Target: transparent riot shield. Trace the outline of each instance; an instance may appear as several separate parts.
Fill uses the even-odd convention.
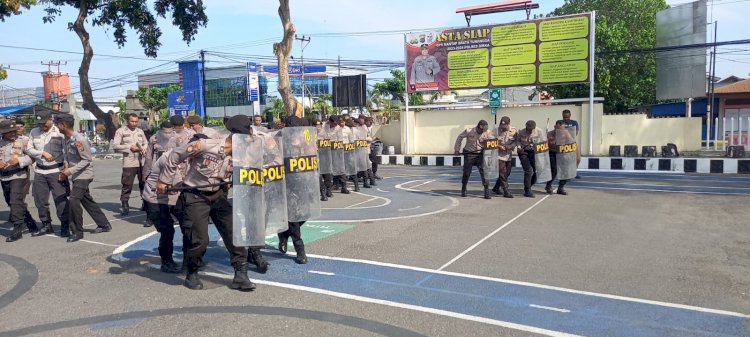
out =
[[[319,168],[319,174],[329,174],[333,173],[332,156],[332,141],[329,136],[329,130],[324,126],[323,132],[318,134],[317,144],[318,148]]]
[[[255,137],[248,135],[236,134],[232,136],[233,196],[232,202],[233,208],[233,242],[235,246],[265,246],[265,215],[263,211],[263,179],[262,174],[264,141],[262,137]]]
[[[482,142],[483,152],[483,167],[485,178],[490,182],[499,178],[498,148],[498,139],[489,139]]]
[[[555,141],[558,147],[557,158],[556,156],[557,166],[557,178],[561,180],[571,179],[576,176],[577,166],[577,146],[575,134],[576,130],[574,126],[567,128],[560,128],[555,130]]]
[[[332,175],[338,176],[345,175],[346,171],[345,156],[345,150],[344,152],[345,145],[343,141],[339,140],[336,140],[331,142],[331,157]]]
[[[320,192],[319,167],[316,139],[316,129],[312,127],[287,127],[281,130],[284,145],[283,147],[286,188],[288,221],[292,222],[307,221],[321,216],[320,203]]]
[[[535,152],[535,170],[537,182],[546,182],[552,179],[551,174],[551,170],[549,152],[549,145],[548,141],[544,132],[539,132],[540,136],[534,138]],[[540,131],[540,129],[536,129]]]
[[[345,174],[350,176],[352,175],[356,175],[357,171],[356,160],[356,147],[355,143],[345,143],[344,146],[345,171]]]
[[[287,205],[282,135],[280,131],[275,132],[259,133],[257,134],[264,139],[263,166],[263,206],[265,210],[265,235],[270,235],[279,233],[288,229]]]
[[[368,155],[369,143],[366,139],[367,135],[367,130],[365,126],[360,126],[353,129],[355,133],[356,141],[355,139],[356,162],[356,166],[357,172],[366,171],[370,167]]]

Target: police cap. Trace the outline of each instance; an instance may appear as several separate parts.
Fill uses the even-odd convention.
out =
[[[169,118],[169,122],[170,122],[172,126],[183,126],[185,121],[183,116],[179,115],[174,115]]]
[[[203,123],[202,119],[198,116],[192,115],[194,116],[190,116],[187,118],[187,122],[191,125],[195,125],[198,124],[202,125]]]
[[[37,113],[36,118],[38,124],[43,124],[45,123],[52,118],[52,112],[48,111],[42,111]]]
[[[11,132],[16,132],[17,128],[14,120],[7,119],[5,120],[0,121],[0,134],[3,134]]]
[[[226,129],[232,133],[243,134],[252,134],[252,120],[246,115],[236,115],[231,117],[226,121],[225,125]]]

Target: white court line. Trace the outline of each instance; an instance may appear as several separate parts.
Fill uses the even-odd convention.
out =
[[[543,306],[534,304],[530,304],[529,307],[531,307],[541,309],[554,311],[564,313],[569,313],[570,311],[570,310],[552,307],[547,306]]]
[[[311,270],[310,269],[309,273],[317,274],[329,276],[333,276],[337,275],[334,273],[326,272]]]
[[[750,190],[750,187],[733,187],[725,186],[727,187],[715,186],[686,185],[678,184],[669,184],[647,183],[623,183],[619,182],[597,181],[578,181],[574,184],[580,187],[585,187],[587,183],[596,184],[616,185],[635,186],[667,187],[684,188],[695,188],[718,189],[731,189],[746,190]]]
[[[352,208],[359,205],[367,203],[374,200],[379,199],[376,197],[374,197],[367,200],[344,207],[346,209]]]
[[[415,210],[421,208],[421,206],[417,206],[415,207],[403,209],[399,209],[397,210],[402,212],[404,211]]]
[[[376,188],[377,191],[385,193],[389,193],[389,191],[386,191],[379,188]]]
[[[112,219],[108,219],[108,222],[111,224],[113,222],[119,221],[142,216],[146,215],[145,211],[144,213],[129,216],[125,217]],[[96,224],[94,223],[92,224],[88,224],[83,226],[83,227],[87,227],[96,226]]]
[[[712,192],[692,191],[670,190],[653,189],[639,188],[632,188],[610,187],[606,187],[588,186],[580,185],[575,188],[586,189],[592,189],[615,190],[633,191],[648,192],[660,192],[669,193],[692,194],[698,194],[719,195],[724,196],[733,195],[746,196],[750,193],[720,192]]]
[[[436,270],[440,271],[444,269],[468,253],[498,232],[506,227],[525,214],[545,200],[550,196],[548,194],[528,208],[501,226],[485,237],[474,244],[454,258]]]
[[[504,321],[469,315],[443,310],[383,300],[348,294],[320,289],[308,287],[262,280],[253,280],[254,283],[284,288],[309,292],[357,301],[378,304],[398,308],[417,311],[449,317],[482,323],[523,331],[555,337],[577,337],[578,335],[569,334],[562,332],[550,330]],[[230,280],[230,276],[222,273],[210,272],[204,272],[206,275],[223,279]]]
[[[116,247],[114,248],[120,247],[120,245],[109,244],[105,243],[88,240],[84,239],[81,239],[77,241],[100,245],[112,247]],[[66,238],[62,238],[56,235],[50,234],[46,234],[45,237],[49,237],[65,239]]]
[[[510,284],[564,292],[617,300],[654,305],[688,310],[744,318],[750,318],[750,315],[729,311],[705,308],[694,306],[656,301],[630,297],[578,290],[528,282],[497,278],[432,269],[402,265],[376,261],[328,256],[312,254],[307,254],[308,257],[318,258],[327,260],[342,261],[367,264],[408,270],[445,275]]]
[[[423,183],[419,184],[409,187],[409,188],[413,189],[417,187],[425,185],[435,181],[436,180],[429,180]]]

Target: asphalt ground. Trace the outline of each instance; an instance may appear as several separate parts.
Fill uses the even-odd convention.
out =
[[[460,168],[381,167],[379,174],[385,177],[376,187],[348,195],[337,194],[323,205],[322,218],[303,226],[310,263],[302,266],[273,249],[277,241],[269,236],[264,254],[273,266],[264,276],[252,269],[249,276],[258,283],[258,289],[248,294],[230,290],[231,272],[226,252],[220,242],[213,242],[207,254],[208,267],[202,277],[207,289],[195,292],[181,286],[184,276],[160,273],[154,228],[143,228],[144,213],[133,210],[128,218],[119,218],[119,161],[95,161],[96,177],[91,192],[115,227],[110,233],[86,234],[83,242],[71,243],[52,235],[0,244],[0,336],[165,336],[190,335],[417,336],[568,336],[750,336],[750,176],[585,172],[567,186],[568,196],[543,194],[543,186],[536,185],[537,198],[522,198],[521,169],[514,169],[510,185],[517,198],[483,200],[476,171],[473,175],[468,198],[459,198]],[[8,218],[7,205],[0,206],[0,218]],[[28,197],[29,209],[36,219],[32,198]],[[135,192],[130,206],[141,205]],[[6,223],[0,234],[8,234]]]

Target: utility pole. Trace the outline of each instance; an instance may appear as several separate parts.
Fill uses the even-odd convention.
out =
[[[302,102],[302,107],[303,105],[302,114],[303,115],[299,117],[304,117],[305,99],[305,93],[304,76],[305,72],[304,63],[304,48],[308,45],[310,41],[310,37],[303,36],[299,37],[295,34],[295,40],[300,41],[301,51],[301,80]]]
[[[201,105],[203,110],[204,116],[203,115],[204,126],[207,125],[207,120],[206,101],[205,92],[206,94],[205,79],[205,51],[200,49],[201,71],[201,93],[200,91]]]

